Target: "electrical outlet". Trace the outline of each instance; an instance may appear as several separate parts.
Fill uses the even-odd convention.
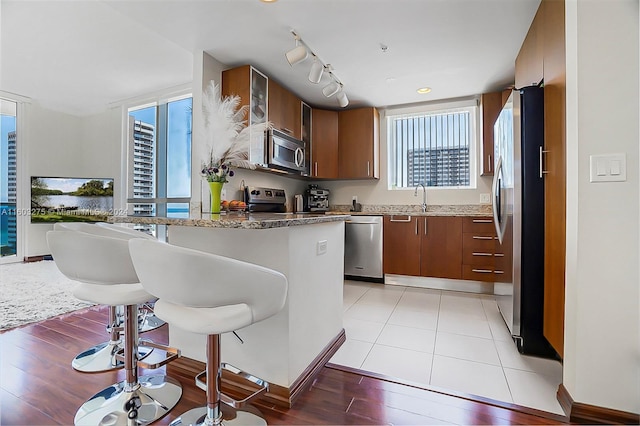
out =
[[[224,185],[221,191],[221,198],[222,200],[226,200],[227,199],[226,192],[226,188],[224,188]]]
[[[488,193],[481,193],[480,196],[480,204],[489,204],[490,202],[490,194]]]
[[[358,199],[357,195],[353,195],[352,198],[352,203],[356,203],[358,202],[357,197]]]
[[[322,240],[317,242],[317,251],[316,249],[317,255],[321,255],[326,253],[327,251],[327,244],[328,244],[327,240]]]

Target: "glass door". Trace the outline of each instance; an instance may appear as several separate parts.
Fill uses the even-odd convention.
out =
[[[19,261],[18,251],[20,242],[18,238],[18,217],[17,213],[18,185],[18,154],[17,115],[17,103],[0,98],[0,220],[1,235],[0,240],[0,256],[3,263],[10,261]]]

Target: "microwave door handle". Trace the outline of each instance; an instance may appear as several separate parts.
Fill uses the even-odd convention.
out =
[[[296,148],[294,157],[295,165],[300,168],[304,160],[304,153],[302,149],[298,147],[299,148]],[[299,158],[300,155],[300,160]]]

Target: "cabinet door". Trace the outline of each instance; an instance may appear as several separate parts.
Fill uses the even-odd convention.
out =
[[[523,43],[515,62],[515,87],[520,88],[537,84],[543,79],[543,47],[545,30],[542,28],[545,2],[543,1],[540,5]],[[564,2],[558,2],[564,7]]]
[[[503,105],[502,98],[502,92],[494,92],[481,95],[481,119],[482,153],[481,176],[493,176],[494,166],[494,125]]]
[[[379,179],[379,112],[374,108],[359,108],[339,112],[339,122],[338,126],[339,138],[339,178],[350,179]]]
[[[391,274],[418,276],[420,275],[420,239],[418,218],[406,215],[393,215],[384,217],[383,235],[383,263],[384,273]]]
[[[297,139],[301,139],[301,99],[296,96],[292,93],[273,80],[269,78],[269,95],[268,99],[269,105],[269,120],[272,124],[273,128],[283,132]]]
[[[326,110],[312,109],[312,152],[311,175],[318,178],[338,178],[338,112]]]
[[[420,272],[422,276],[458,279],[462,278],[462,217],[421,217],[421,259]]]

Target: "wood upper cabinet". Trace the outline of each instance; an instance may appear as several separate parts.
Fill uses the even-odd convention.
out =
[[[274,128],[283,132],[297,139],[302,139],[301,128],[301,108],[302,100],[283,87],[272,79],[269,79],[268,88],[269,120]]]
[[[338,112],[334,111],[317,109],[313,108],[312,113],[311,125],[312,131],[311,148],[311,168],[310,173],[312,177],[321,178],[338,178]]]
[[[338,177],[342,179],[379,179],[379,152],[380,144],[379,129],[380,121],[377,109],[370,107],[341,111],[338,114],[338,147],[339,155],[338,162],[339,166]]]
[[[387,274],[394,274],[416,276],[420,276],[421,236],[419,230],[419,218],[414,216],[406,215],[393,215],[391,216],[385,216],[383,222],[383,271]]]
[[[482,153],[481,176],[492,176],[494,172],[494,125],[503,105],[503,92],[493,92],[481,95],[481,117]]]
[[[421,250],[420,275],[431,277],[458,279],[462,278],[462,217],[425,217],[419,217],[421,238]]]
[[[520,88],[537,84],[543,80],[544,73],[543,68],[543,50],[545,30],[543,27],[545,0],[540,5],[521,48],[515,62],[515,82],[516,88]],[[561,3],[564,8],[564,1],[557,3]]]

